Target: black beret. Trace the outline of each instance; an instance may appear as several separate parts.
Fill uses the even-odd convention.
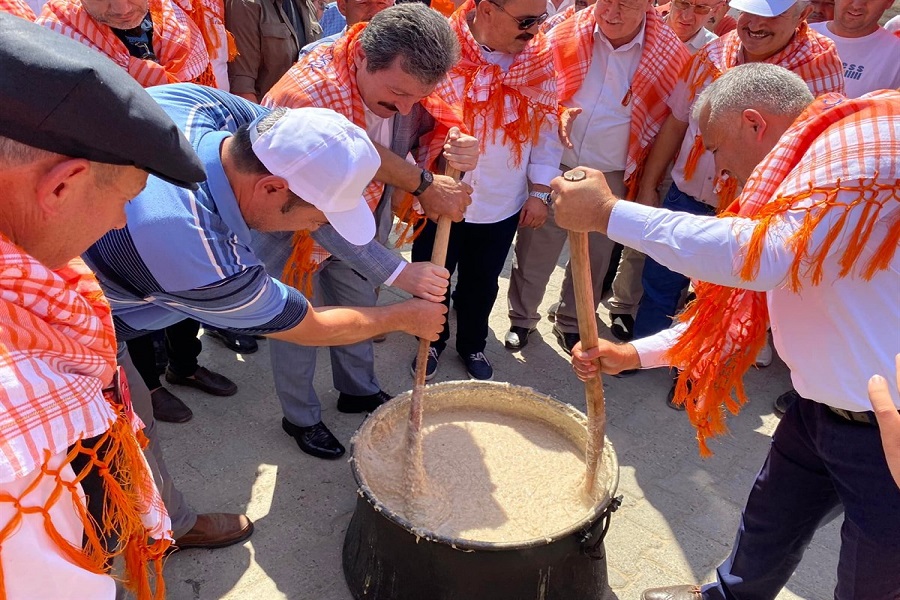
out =
[[[206,177],[202,164],[185,137],[166,113],[127,72],[102,54],[62,35],[0,11],[0,135],[30,146],[72,157],[119,165],[132,165],[179,186],[193,188]]]

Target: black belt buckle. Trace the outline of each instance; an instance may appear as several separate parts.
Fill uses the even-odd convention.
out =
[[[853,422],[870,425],[877,426],[877,421],[873,412],[856,412],[838,408],[828,405],[828,408],[835,414],[846,420]]]

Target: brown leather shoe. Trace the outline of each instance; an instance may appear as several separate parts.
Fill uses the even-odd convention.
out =
[[[160,387],[150,393],[154,418],[158,421],[177,423],[183,423],[191,420],[193,415],[191,409],[179,398],[163,387]]]
[[[641,596],[641,600],[702,600],[703,596],[698,585],[680,585],[678,586],[670,586],[666,587],[649,589],[644,591]]]
[[[190,531],[175,540],[174,545],[177,549],[200,548],[212,549],[226,547],[243,541],[250,537],[254,528],[253,524],[245,515],[225,513],[198,514],[196,523]]]
[[[176,374],[169,370],[166,371],[166,381],[173,384],[193,387],[215,396],[232,396],[237,392],[237,388],[236,384],[226,377],[220,374],[211,371],[203,367],[198,367],[193,376],[189,377],[184,377]]]

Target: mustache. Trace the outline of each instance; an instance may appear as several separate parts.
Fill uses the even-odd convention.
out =
[[[528,33],[527,32],[517,36],[516,39],[525,41],[529,41],[535,37],[534,34]]]
[[[377,104],[385,108],[394,112],[399,112],[399,111],[398,107],[394,104],[382,101]]]

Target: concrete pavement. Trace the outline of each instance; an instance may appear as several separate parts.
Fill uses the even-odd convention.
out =
[[[201,364],[228,375],[240,385],[238,394],[229,398],[215,398],[186,388],[172,388],[194,409],[194,420],[184,425],[160,424],[163,446],[176,483],[198,511],[246,512],[256,523],[256,533],[243,545],[217,550],[186,550],[170,557],[164,571],[171,600],[351,600],[341,569],[341,545],[356,499],[356,488],[346,460],[327,462],[304,455],[280,428],[281,410],[274,392],[265,340],[255,355],[237,356],[213,340],[205,339]],[[715,568],[730,550],[742,505],[766,453],[777,419],[772,413],[772,400],[790,386],[787,368],[777,359],[770,368],[751,371],[744,380],[751,401],[738,417],[729,417],[730,434],[711,443],[716,456],[706,460],[699,457],[692,429],[685,416],[666,407],[663,401],[671,381],[663,370],[645,371],[628,378],[604,377],[608,416],[608,432],[621,462],[619,493],[625,497],[622,508],[615,514],[606,542],[611,590],[605,599],[636,600],[644,588],[681,583],[702,583],[713,579]],[[495,367],[495,379],[532,387],[584,410],[583,388],[544,320],[522,353],[510,353],[501,344],[508,327],[505,299],[509,260],[491,319],[491,335],[486,352]],[[841,518],[818,532],[798,570],[778,599],[824,600],[833,596]],[[396,332],[375,347],[378,373],[384,390],[397,394],[412,387],[409,366],[417,345],[414,339]],[[346,445],[363,416],[337,413],[326,349],[321,351],[316,387],[323,402],[323,420]],[[450,341],[434,381],[466,379],[466,375]],[[541,313],[557,298],[563,269],[556,268]],[[394,302],[398,295],[386,289],[381,301]],[[600,336],[612,339],[603,327]]]

